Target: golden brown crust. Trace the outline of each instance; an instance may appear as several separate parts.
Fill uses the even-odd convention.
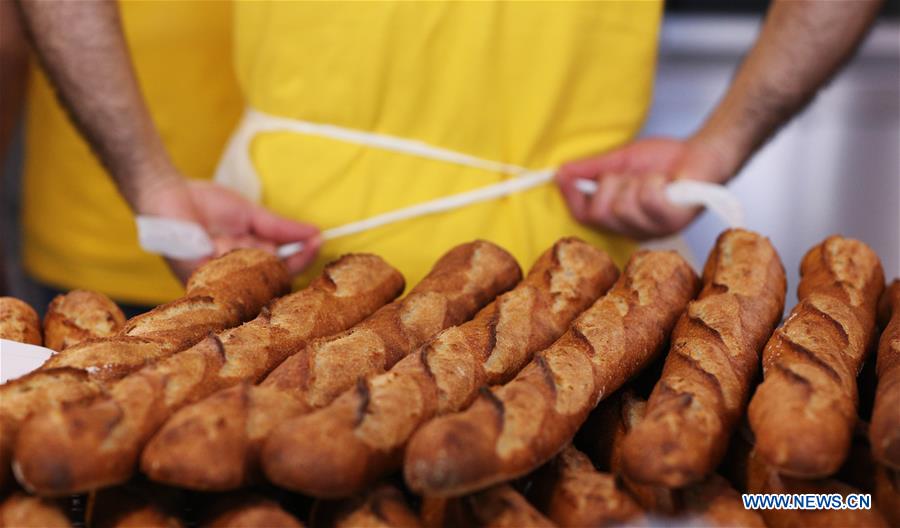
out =
[[[599,415],[603,422],[595,425],[610,431],[609,435],[604,436],[601,440],[605,444],[600,451],[609,454],[609,471],[617,475],[623,486],[645,510],[664,515],[675,515],[681,506],[676,493],[666,488],[638,483],[628,477],[623,470],[623,448],[625,439],[643,419],[646,412],[647,401],[642,399],[629,389],[611,398],[609,411]]]
[[[23,424],[17,439],[14,469],[20,482],[27,487],[48,495],[74,493],[125,481],[132,473],[143,445],[162,423],[177,409],[223,388],[245,381],[256,381],[289,355],[312,339],[341,331],[354,324],[399,294],[404,285],[400,274],[377,256],[349,255],[330,265],[305,289],[277,300],[255,319],[241,326],[214,334],[193,346],[130,374],[110,387],[107,394],[87,404],[51,410],[34,416]]]
[[[109,298],[102,293],[80,290],[74,290],[64,295],[57,295],[50,304],[43,319],[44,346],[59,351],[88,340],[111,336],[118,332],[125,323],[125,316],[119,307]]]
[[[149,444],[143,455],[142,468],[152,479],[202,490],[225,490],[237,487],[256,477],[258,470],[258,454],[262,442],[276,424],[327,403],[359,378],[384,371],[442,329],[466,320],[495,296],[510,288],[519,280],[521,273],[513,257],[495,245],[480,241],[457,246],[437,262],[429,275],[404,298],[385,307],[347,332],[314,342],[283,362],[258,386],[246,384],[218,393],[178,412]]]
[[[93,499],[93,505],[87,508],[91,515],[86,524],[94,528],[181,528],[185,525],[174,513],[182,506],[179,494],[174,490],[138,484],[129,485],[105,489],[97,492]]]
[[[643,484],[636,482],[623,473],[623,454],[624,440],[643,421],[646,411],[646,402],[629,391],[625,391],[617,400],[615,408],[602,415],[613,423],[603,424],[612,431],[611,438],[607,439],[610,445],[604,450],[610,453],[610,470],[619,477],[623,486],[644,509],[666,517],[681,517],[687,524],[728,527],[735,526],[764,527],[763,521],[757,512],[745,510],[740,496],[725,479],[716,474],[712,474],[702,481],[679,489],[671,489],[660,486]]]
[[[0,506],[0,528],[68,528],[72,526],[60,505],[54,501],[37,497],[29,496],[23,493],[16,493],[4,499]]]
[[[878,378],[869,434],[873,455],[878,461],[896,470],[900,470],[900,406],[900,279],[895,279],[890,288],[886,290],[881,303],[891,315],[888,323],[881,336],[878,348],[876,369]]]
[[[900,473],[883,466],[877,466],[875,470],[875,478],[874,487],[872,495],[876,506],[885,518],[889,526],[900,526]]]
[[[304,524],[285,510],[276,501],[258,496],[251,496],[239,499],[235,502],[231,501],[218,512],[205,521],[202,525],[211,528],[257,528],[261,527],[282,528],[303,528]]]
[[[444,505],[443,524],[444,528],[463,526],[477,526],[485,528],[551,528],[557,526],[537,510],[520,494],[507,484],[501,484],[471,495],[448,500]]]
[[[194,273],[185,296],[171,303],[167,303],[128,321],[118,334],[73,346],[53,356],[41,366],[41,370],[69,367],[84,370],[91,379],[105,381],[117,379],[151,362],[183,349],[202,339],[212,330],[218,330],[239,324],[245,314],[257,312],[272,298],[286,291],[289,286],[289,276],[279,260],[260,250],[235,250],[203,265]],[[42,407],[45,399],[36,397],[33,403],[32,413]]]
[[[310,528],[418,528],[422,525],[419,519],[411,509],[400,491],[389,485],[382,484],[375,487],[363,495],[350,499],[334,501],[317,501],[314,505],[310,520]]]
[[[357,493],[400,466],[403,446],[417,427],[434,416],[463,409],[478,393],[479,387],[508,380],[529,361],[533,353],[547,347],[563,333],[574,318],[612,285],[619,273],[607,255],[579,240],[564,238],[543,254],[518,286],[500,297],[469,322],[443,331],[415,353],[404,358],[388,372],[360,382],[356,388],[347,391],[325,408],[282,424],[268,437],[263,452],[263,462],[268,478],[280,486],[318,497],[341,497]]]
[[[875,507],[871,509],[768,509],[759,511],[769,528],[801,528],[811,526],[826,528],[887,528],[888,523]],[[780,475],[773,469],[767,466],[757,453],[753,453],[749,462],[748,493],[780,494],[839,494],[846,499],[848,494],[862,494],[861,490],[832,479],[818,479],[810,480],[793,478]]]
[[[33,413],[48,408],[52,405],[60,405],[93,397],[101,393],[102,389],[100,384],[90,379],[84,371],[70,368],[58,368],[36,371],[6,383],[0,387],[0,490],[5,489],[12,481],[11,465],[14,449],[16,435],[23,420]]]
[[[551,483],[545,492],[549,495],[542,502],[541,509],[551,521],[560,526],[579,527],[600,527],[627,524],[642,516],[642,509],[630,494],[620,489],[613,474],[597,471],[587,456],[570,445],[565,449],[550,463]]]
[[[406,481],[414,491],[437,496],[458,495],[525,474],[547,461],[567,444],[597,402],[614,391],[654,359],[663,345],[673,325],[698,288],[697,277],[684,260],[673,252],[637,252],[631,259],[623,274],[609,292],[579,317],[562,337],[535,357],[512,381],[501,387],[485,391],[466,411],[437,418],[426,424],[413,435],[406,449],[404,467]]]
[[[783,312],[786,281],[782,263],[768,239],[746,230],[728,230],[721,234],[707,261],[703,275],[704,287],[697,300],[691,302],[672,333],[671,346],[662,375],[649,398],[646,416],[625,440],[623,456],[624,472],[632,479],[640,483],[676,488],[698,483],[711,473],[722,459],[731,433],[745,409],[753,381],[758,372],[759,355]]]
[[[756,450],[765,462],[784,474],[812,478],[828,476],[836,472],[848,453],[853,428],[856,421],[858,399],[856,377],[873,338],[876,305],[884,284],[883,272],[877,256],[869,247],[859,241],[832,236],[806,254],[801,264],[801,282],[798,289],[799,302],[783,325],[776,330],[764,349],[763,358],[764,380],[752,398],[749,408],[749,419],[756,438]]]
[[[707,477],[705,481],[687,487],[680,491],[679,498],[683,506],[685,514],[692,520],[704,526],[719,527],[767,528],[763,518],[757,511],[745,508],[740,494],[730,486],[723,477],[714,474]]]
[[[39,318],[37,314],[31,306],[17,298],[9,297],[0,297],[0,338],[35,345],[41,345],[42,341]]]
[[[107,382],[121,377],[151,362],[176,352],[183,343],[193,343],[205,335],[197,332],[213,327],[217,329],[238,324],[243,315],[261,309],[266,302],[290,287],[286,270],[278,259],[258,250],[237,250],[203,265],[194,273],[185,297],[177,301],[159,306],[147,314],[129,321],[133,335],[118,334],[76,345],[54,355],[36,372],[0,386],[0,422],[4,425],[0,435],[0,475],[8,469],[10,450],[3,447],[11,444],[21,422],[25,417],[65,403],[69,403],[96,396]],[[198,313],[190,308],[202,305]],[[198,317],[202,324],[194,324]],[[218,305],[220,311],[213,313]]]

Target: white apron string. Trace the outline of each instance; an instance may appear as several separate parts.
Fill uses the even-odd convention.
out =
[[[327,240],[358,233],[397,222],[455,209],[517,193],[552,181],[555,169],[530,170],[514,165],[483,159],[409,139],[274,116],[248,108],[240,124],[230,139],[215,174],[215,181],[236,191],[252,201],[259,202],[261,195],[261,185],[250,156],[250,143],[258,133],[283,131],[326,138],[514,176],[508,180],[473,190],[435,199],[322,231],[322,239]],[[212,244],[201,229],[198,236],[197,226],[184,226],[185,222],[138,216],[139,244],[147,251],[174,258],[187,259],[202,258],[211,254]],[[668,184],[665,190],[667,198],[676,205],[705,207],[721,217],[731,227],[743,226],[743,212],[737,199],[723,186],[691,180],[680,180]],[[693,261],[692,255],[681,237],[671,237],[650,244],[656,248],[663,247],[675,249]],[[302,241],[278,247],[278,255],[283,258],[302,250]],[[578,180],[577,188],[588,195],[597,191],[596,183],[589,180]]]

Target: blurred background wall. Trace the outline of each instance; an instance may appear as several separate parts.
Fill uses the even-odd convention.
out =
[[[888,4],[875,30],[846,70],[793,122],[754,158],[731,185],[747,211],[748,227],[771,237],[787,268],[790,290],[787,307],[794,305],[799,261],[805,251],[833,232],[859,238],[871,245],[881,256],[888,277],[900,276],[900,30],[897,1]],[[767,3],[762,1],[669,0],[660,43],[659,65],[653,106],[643,135],[685,136],[695,129],[723,93],[739,61],[753,41]],[[21,144],[14,140],[11,155],[5,157],[0,204],[2,246],[11,293],[28,299],[27,285],[18,266],[18,178]],[[723,224],[705,213],[685,234],[689,244],[701,264]]]
[[[895,16],[883,16],[855,58],[797,119],[792,122],[747,165],[730,185],[744,206],[748,227],[770,237],[782,257],[789,279],[788,309],[794,304],[800,259],[809,248],[834,232],[865,241],[881,256],[887,278],[900,276],[900,26]],[[694,131],[722,95],[737,65],[754,39],[761,20],[762,2],[745,3],[741,13],[710,12],[709,2],[670,2],[661,37],[659,63],[653,106],[642,136],[667,135],[682,137]],[[688,243],[701,263],[724,225],[706,213],[685,232]]]

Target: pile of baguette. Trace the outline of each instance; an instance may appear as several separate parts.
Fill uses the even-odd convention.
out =
[[[401,273],[375,255],[350,254],[332,263],[305,288],[289,294],[290,278],[279,260],[259,250],[236,250],[204,265],[189,280],[184,297],[126,321],[116,304],[98,293],[75,291],[53,300],[41,325],[33,308],[13,298],[0,298],[0,338],[44,345],[57,351],[40,369],[0,386],[0,526],[189,527],[282,527],[807,526],[900,526],[900,280],[887,287],[878,256],[862,242],[833,235],[809,251],[802,261],[797,304],[783,320],[787,284],[782,263],[768,239],[746,230],[728,230],[719,236],[700,275],[674,251],[639,251],[619,271],[606,253],[575,238],[564,238],[546,250],[524,275],[512,255],[490,242],[476,241],[451,248],[408,293]],[[745,510],[741,493],[871,493],[873,508],[856,510]]]

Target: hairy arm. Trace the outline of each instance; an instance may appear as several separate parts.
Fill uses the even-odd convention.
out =
[[[801,110],[854,53],[882,6],[882,0],[776,0],[772,4],[757,40],[738,70],[727,92],[699,130],[686,140],[659,138],[639,140],[599,156],[569,163],[560,169],[557,180],[572,213],[579,221],[603,229],[643,239],[668,235],[684,228],[699,212],[671,205],[663,196],[665,181],[682,178],[724,183],[733,177],[760,146],[776,133],[778,129]],[[594,196],[585,196],[573,184],[580,178],[596,179],[600,188]]]
[[[135,212],[194,221],[206,227],[219,255],[235,247],[257,247],[273,251],[278,244],[301,240],[307,242],[304,251],[288,258],[285,263],[292,272],[299,272],[311,262],[319,248],[318,230],[313,226],[282,218],[220,186],[204,182],[190,182],[181,175],[170,159],[141,93],[124,36],[117,3],[112,0],[18,0],[25,24],[42,64],[71,118],[115,181],[120,192]],[[185,279],[200,262],[169,262],[179,278]],[[163,78],[151,82],[167,82]]]
[[[781,0],[773,2],[756,43],[742,64],[725,96],[695,136],[698,140],[710,142],[720,153],[732,176],[754,152],[784,124],[805,107],[825,84],[851,57],[863,39],[882,5],[882,0]]]
[[[36,51],[62,102],[76,125],[115,180],[121,192],[132,208],[140,212],[151,206],[142,202],[155,187],[180,179],[167,154],[140,92],[123,33],[117,3],[109,0],[70,1],[48,0],[20,0],[19,4]]]

